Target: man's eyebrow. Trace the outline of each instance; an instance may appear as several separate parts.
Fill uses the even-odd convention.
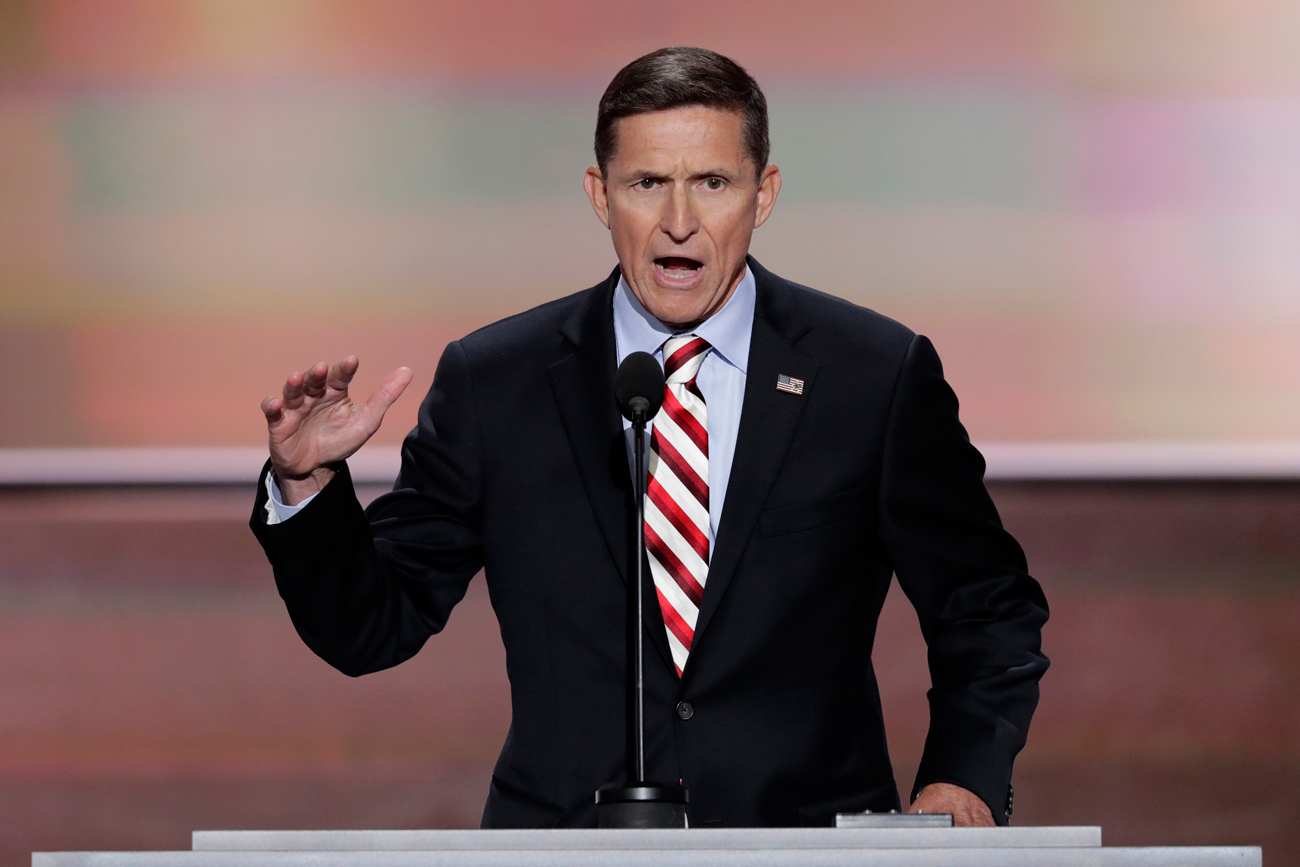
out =
[[[672,173],[666,173],[647,170],[630,170],[622,174],[621,179],[637,181],[642,179],[661,180],[667,180],[672,177]],[[734,180],[736,175],[721,166],[692,173],[689,179],[696,180],[712,177],[719,177],[729,180]]]

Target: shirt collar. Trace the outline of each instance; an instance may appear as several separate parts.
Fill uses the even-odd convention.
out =
[[[644,308],[622,276],[614,293],[613,304],[614,324],[619,364],[632,352],[642,351],[657,355],[666,339],[679,333],[692,333],[706,340],[720,357],[742,373],[746,373],[755,309],[756,292],[755,279],[747,266],[741,280],[723,308],[689,332],[680,332],[659,321]]]

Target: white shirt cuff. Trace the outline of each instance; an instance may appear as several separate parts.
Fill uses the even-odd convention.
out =
[[[279,487],[275,480],[273,471],[268,470],[265,481],[268,497],[265,506],[267,525],[274,525],[290,519],[309,504],[318,494],[313,494],[296,505],[291,506],[284,503]]]

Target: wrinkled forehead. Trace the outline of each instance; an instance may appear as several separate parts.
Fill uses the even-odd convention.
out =
[[[610,166],[611,170],[620,173],[647,172],[657,174],[693,173],[724,169],[730,172],[740,172],[750,163],[743,144],[744,120],[741,111],[729,111],[700,106],[691,106],[669,110],[641,113],[622,118],[615,124],[616,146]]]

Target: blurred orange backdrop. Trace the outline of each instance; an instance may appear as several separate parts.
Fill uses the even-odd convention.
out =
[[[0,5],[0,352],[10,396],[0,446],[257,444],[263,435],[256,403],[292,369],[355,351],[363,360],[363,389],[394,364],[412,365],[422,392],[445,342],[498,317],[597,283],[615,263],[609,241],[580,192],[600,90],[622,63],[663,44],[704,44],[732,55],[756,75],[771,97],[774,155],[787,180],[774,219],[756,235],[754,253],[775,272],[880,310],[935,338],[976,440],[1296,439],[1300,424],[1300,6],[1279,2],[1119,2],[907,0],[689,3],[363,0],[1,0]],[[418,398],[407,396],[379,436],[393,443],[412,425]]]

